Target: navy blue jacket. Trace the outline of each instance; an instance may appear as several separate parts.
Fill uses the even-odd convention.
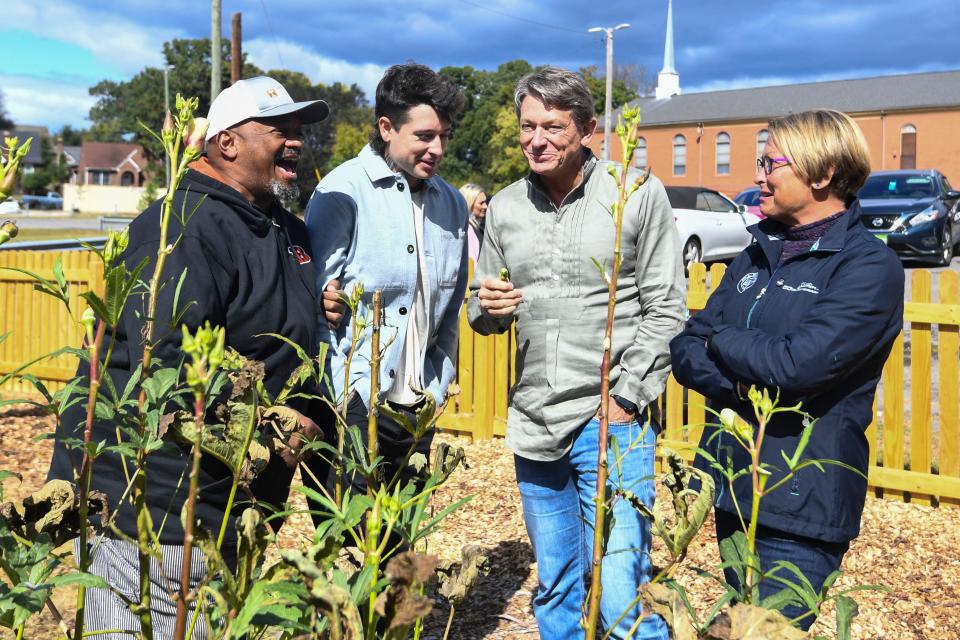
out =
[[[806,253],[793,257],[777,268],[782,244],[776,233],[783,227],[769,218],[750,229],[757,240],[733,261],[703,311],[692,317],[671,344],[673,373],[680,383],[705,395],[715,411],[728,406],[753,422],[753,412],[748,402],[739,401],[733,390],[736,382],[780,391],[782,405],[800,403],[817,421],[804,458],[840,460],[866,474],[869,462],[865,430],[871,420],[874,395],[886,359],[902,326],[904,272],[896,256],[859,223],[860,209],[856,202]],[[811,466],[801,470],[794,478],[761,501],[759,525],[826,542],[845,542],[857,537],[867,486],[866,479],[842,467],[827,465],[824,473]],[[792,456],[803,428],[800,415],[784,413],[776,415],[767,429],[760,460],[784,470],[781,450]],[[715,427],[706,427],[700,445],[720,461],[732,454],[735,469],[749,466],[749,457],[730,437],[708,440]],[[733,485],[742,512],[749,515],[752,495],[751,479],[745,475]],[[736,511],[728,486],[717,479],[717,509]],[[784,476],[774,472],[768,487]],[[707,469],[704,459],[698,456],[697,466]]]

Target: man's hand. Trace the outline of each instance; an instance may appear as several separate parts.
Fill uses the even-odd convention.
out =
[[[321,436],[320,427],[312,420],[295,409],[284,407],[283,409],[296,417],[298,424],[297,430],[290,434],[287,444],[280,452],[280,456],[290,469],[296,468],[298,462],[309,457],[311,452],[301,455],[300,449],[306,442],[312,442]]]
[[[344,316],[346,306],[342,298],[345,294],[340,288],[340,284],[339,280],[333,280],[326,285],[322,295],[322,301],[324,314],[328,324],[331,329],[337,329]]]
[[[481,283],[481,287],[478,293],[478,298],[481,306],[489,316],[496,318],[509,318],[514,314],[523,299],[521,291],[515,288],[511,282],[492,278],[485,278]]]
[[[632,422],[635,418],[635,413],[624,408],[612,398],[610,398],[608,407],[609,419],[609,423],[623,423]],[[595,416],[600,417],[601,411],[599,407]]]

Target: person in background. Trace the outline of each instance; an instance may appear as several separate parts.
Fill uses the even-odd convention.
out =
[[[480,185],[473,183],[467,183],[460,187],[460,192],[465,199],[469,213],[468,228],[468,255],[475,265],[478,259],[483,239],[488,200],[487,195]]]
[[[839,568],[850,541],[858,535],[867,487],[868,447],[865,431],[872,418],[874,396],[883,365],[902,326],[904,272],[896,255],[861,224],[856,194],[870,172],[870,156],[862,133],[850,117],[835,110],[815,110],[788,115],[769,122],[769,138],[758,161],[754,182],[760,187],[760,209],[768,218],[750,229],[756,240],[733,261],[703,311],[692,317],[671,344],[674,375],[680,383],[705,395],[713,409],[731,408],[755,426],[755,413],[746,395],[751,386],[766,389],[784,405],[797,404],[816,421],[804,458],[838,460],[863,475],[835,465],[804,469],[761,503],[758,519],[757,549],[763,572],[771,571],[779,560],[794,563],[819,593],[829,575]],[[759,460],[774,467],[770,486],[784,475],[782,452],[789,456],[797,449],[805,419],[794,413],[778,413],[767,428]],[[742,526],[737,509],[749,519],[753,490],[749,474],[734,483],[732,493],[717,475],[716,522],[718,542],[730,537]],[[705,428],[699,447],[721,465],[741,469],[751,466],[750,455],[714,427]],[[816,617],[802,608],[790,605],[782,612],[808,630]],[[759,595],[765,598],[785,588],[780,581],[762,580]],[[735,571],[730,567],[723,572],[730,586],[741,588]],[[700,453],[697,466],[712,471],[708,457]],[[796,576],[782,569],[778,576],[796,582]]]

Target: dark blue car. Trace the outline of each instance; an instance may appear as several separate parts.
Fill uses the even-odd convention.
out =
[[[892,248],[901,259],[926,261],[948,266],[953,256],[955,247],[960,240],[960,191],[954,190],[945,176],[936,170],[898,170],[872,173],[858,193],[862,210],[861,223]]]

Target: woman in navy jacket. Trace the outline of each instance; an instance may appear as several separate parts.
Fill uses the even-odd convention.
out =
[[[838,460],[864,473],[864,477],[839,466],[804,469],[760,504],[757,549],[764,572],[781,559],[796,564],[819,592],[827,576],[838,568],[851,540],[857,536],[867,488],[868,450],[865,430],[871,420],[874,395],[884,363],[902,324],[904,274],[896,255],[861,225],[855,195],[870,172],[868,151],[860,129],[846,114],[821,110],[789,115],[769,122],[770,136],[758,164],[754,182],[760,187],[760,209],[768,218],[750,229],[757,240],[734,260],[702,312],[692,317],[671,346],[674,375],[682,384],[704,394],[715,411],[730,406],[746,419],[754,418],[745,392],[752,385],[780,394],[781,404],[802,403],[802,409],[817,419],[805,458]],[[734,500],[749,517],[752,492],[750,476],[735,481],[732,496],[726,481],[717,483],[716,517],[718,541],[730,536],[741,527]],[[768,425],[760,460],[783,469],[782,451],[792,456],[803,428],[800,415],[780,412]],[[712,435],[715,428],[706,427],[700,446],[722,464],[732,455],[734,469],[749,467],[749,457],[737,444]],[[807,630],[815,618],[804,609],[788,606],[786,613]],[[770,579],[760,583],[761,598],[782,590],[783,584]],[[726,582],[738,587],[735,573],[725,570]],[[696,465],[709,469],[702,455]],[[769,485],[783,475],[775,471]]]

